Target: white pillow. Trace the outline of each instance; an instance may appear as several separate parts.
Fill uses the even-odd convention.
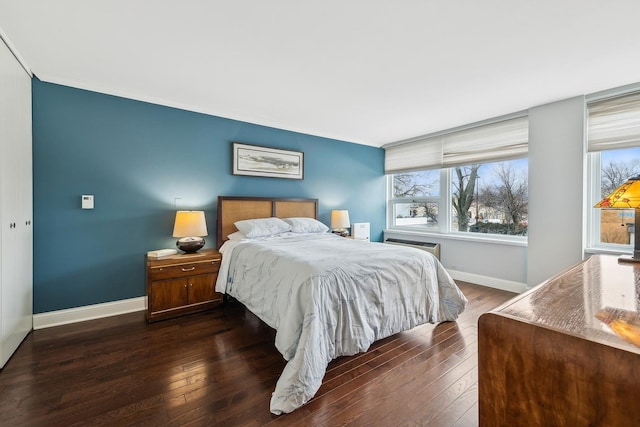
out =
[[[227,236],[228,239],[231,240],[242,240],[246,238],[246,235],[238,231]]]
[[[273,217],[271,218],[263,218],[238,221],[234,223],[237,229],[248,238],[268,236],[285,232],[290,231],[291,227],[289,224],[278,218]]]
[[[284,221],[291,225],[291,231],[295,233],[323,233],[328,231],[329,227],[314,218],[302,217],[285,218]]]

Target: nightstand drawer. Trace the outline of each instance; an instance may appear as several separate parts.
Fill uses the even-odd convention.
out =
[[[159,280],[184,277],[186,275],[192,276],[201,274],[216,273],[218,272],[220,265],[220,260],[215,260],[213,261],[206,261],[179,265],[155,267],[150,269],[150,280]]]

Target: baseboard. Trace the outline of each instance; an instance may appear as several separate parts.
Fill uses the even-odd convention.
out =
[[[454,280],[459,280],[480,285],[517,293],[522,293],[527,289],[527,285],[523,283],[490,277],[459,271],[447,269],[447,270]]]
[[[33,315],[33,328],[34,330],[84,321],[107,317],[122,314],[145,310],[146,308],[146,296],[80,307],[37,314]]]

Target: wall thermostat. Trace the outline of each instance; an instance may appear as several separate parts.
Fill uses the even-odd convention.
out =
[[[82,209],[93,209],[94,207],[94,196],[92,195],[82,195]]]

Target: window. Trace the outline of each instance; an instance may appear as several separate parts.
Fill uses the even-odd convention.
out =
[[[415,231],[450,232],[467,232],[506,235],[527,236],[528,185],[527,187],[528,163],[525,158],[507,161],[460,166],[441,170],[431,170],[393,174],[390,178],[392,192],[389,205],[392,212],[390,224],[392,228],[410,229]],[[447,198],[441,198],[439,194],[446,194]]]
[[[633,209],[597,209],[592,206],[610,193],[629,178],[640,173],[640,93],[636,92],[596,99],[588,102],[588,166],[589,186],[587,203],[592,208],[588,209],[588,247],[613,250],[632,249],[635,233],[634,227],[635,215]]]
[[[527,232],[528,187],[527,183],[528,117],[519,113],[509,117],[459,129],[405,141],[385,147],[385,170],[389,176],[389,227],[409,230],[445,233],[465,232],[525,236]]]
[[[438,231],[438,223],[440,191],[440,172],[435,170],[424,170],[426,171],[410,172],[391,175],[391,192],[390,207],[392,212],[393,224],[397,226],[406,227],[417,229]]]
[[[451,226],[451,231],[466,231],[493,234],[527,236],[528,206],[528,163],[526,159],[481,164],[452,168],[452,176],[451,195],[452,199]]]
[[[640,174],[640,147],[635,147],[611,150],[607,150],[590,154],[590,170],[592,187],[589,205],[592,206],[600,200],[608,195],[630,177]],[[599,209],[593,208],[590,224],[591,233],[590,246],[615,249],[622,245],[630,247],[633,243],[635,214],[634,209]]]

